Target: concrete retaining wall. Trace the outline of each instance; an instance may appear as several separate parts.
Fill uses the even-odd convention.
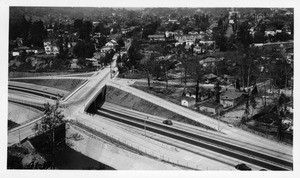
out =
[[[123,149],[118,146],[88,132],[82,129],[75,125],[69,124],[66,133],[66,138],[75,133],[79,133],[81,139],[76,141],[72,139],[67,139],[67,143],[71,143],[70,147],[75,150],[91,158],[118,170],[170,170],[181,169],[170,164],[164,163],[160,161],[134,153],[128,150]]]

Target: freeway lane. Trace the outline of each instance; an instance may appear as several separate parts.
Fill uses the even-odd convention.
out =
[[[159,106],[191,119],[213,128],[217,128],[218,124],[217,120],[182,106],[163,99],[154,95],[148,93],[126,85],[121,83],[121,84],[116,80],[111,80],[107,82],[107,85],[119,88],[124,91],[155,104]],[[293,151],[292,146],[283,144],[279,142],[262,137],[243,130],[236,127],[229,127],[224,121],[219,123],[221,130],[221,132],[229,138],[249,143],[258,146],[273,150],[276,152],[286,154],[293,156]]]
[[[232,145],[228,150],[228,144],[219,142],[217,147],[216,144],[217,140],[211,140],[210,138],[206,138],[196,135],[175,129],[171,127],[151,122],[148,120],[146,121],[132,117],[110,111],[105,109],[101,109],[97,114],[109,118],[143,129],[146,125],[148,131],[154,132],[175,139],[194,145],[204,148],[236,158],[271,170],[287,170],[292,169],[292,164],[288,163],[283,160],[279,160],[276,158],[271,158],[265,155],[263,155],[241,148]],[[257,158],[263,156],[263,159]],[[268,162],[265,160],[264,159],[268,159]],[[285,165],[281,166],[280,164]],[[276,162],[276,164],[273,163]]]
[[[40,90],[29,89],[22,87],[9,86],[8,89],[11,90],[16,90],[16,91],[28,93],[44,97],[52,99],[56,99],[58,96],[54,94],[48,92],[44,92],[38,91]]]
[[[274,151],[274,150],[247,142],[228,137],[228,136],[219,132],[212,131],[201,128],[187,124],[181,123],[182,122],[173,121],[172,129],[173,128],[178,130],[182,130],[186,132],[195,134],[196,135],[201,135],[204,137],[210,138],[224,142],[232,145],[236,145],[240,147],[259,152],[265,155],[268,155],[272,157],[277,157],[277,158],[282,160],[286,160],[290,162],[293,160],[292,155],[285,153]],[[159,124],[160,124],[167,118],[163,118],[147,114],[126,108],[111,103],[105,102],[101,107],[101,108],[116,112],[117,113],[121,113],[125,115],[141,119],[143,118]]]

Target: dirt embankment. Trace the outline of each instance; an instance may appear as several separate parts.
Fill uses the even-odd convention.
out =
[[[205,128],[209,129],[213,129],[191,119],[185,117],[176,113],[161,107],[153,103],[147,101],[143,99],[126,92],[119,89],[111,86],[107,86],[106,95],[105,101],[108,102],[115,104],[138,111],[157,116],[162,117],[167,119],[168,118],[172,120],[178,121],[186,123]]]
[[[73,90],[85,82],[85,80],[83,79],[12,79],[11,81],[21,82],[34,84],[39,85],[56,88],[59,89],[67,91],[71,91]]]

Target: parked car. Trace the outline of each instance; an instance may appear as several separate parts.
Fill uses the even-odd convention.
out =
[[[245,164],[243,163],[237,165],[234,167],[238,170],[247,171],[251,171],[252,169]]]
[[[164,119],[163,124],[169,125],[172,125],[173,124],[171,120],[169,119],[165,120]]]

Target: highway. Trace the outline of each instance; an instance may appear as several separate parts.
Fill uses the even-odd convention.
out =
[[[293,162],[291,147],[283,145],[249,134],[244,131],[233,128],[227,128],[227,125],[221,124],[223,128],[222,132],[217,132],[209,131],[191,126],[177,122],[171,127],[162,124],[162,119],[144,114],[136,113],[135,111],[106,104],[104,104],[98,113],[102,117],[115,122],[116,121],[123,125],[133,126],[137,128],[143,129],[146,124],[147,131],[164,136],[169,140],[178,140],[168,144],[178,144],[174,146],[182,147],[185,143],[193,147],[204,148],[213,151],[216,155],[220,154],[271,170],[292,170]],[[170,103],[154,96],[121,84],[118,84],[116,80],[110,79],[110,68],[108,67],[96,72],[91,76],[86,78],[87,82],[61,101],[62,106],[67,119],[88,120],[91,124],[99,122],[85,113],[86,109],[96,97],[100,90],[106,85],[111,85],[120,88],[125,91],[140,96],[156,104],[159,103],[168,110],[176,110],[184,116],[191,118],[200,122],[211,126],[216,125],[216,121],[210,118],[186,109],[180,106],[175,106]],[[25,138],[34,134],[31,128],[39,119],[36,120],[9,131],[8,136],[8,145],[12,145]],[[40,95],[35,98],[22,96],[17,94],[20,90],[27,91],[19,87],[14,87],[19,91],[11,94],[9,94],[9,98],[23,100],[29,103],[37,104],[42,106],[43,102],[40,98],[43,92],[31,90],[32,95]],[[127,141],[134,140],[134,136],[130,136]],[[106,128],[107,131],[113,128]],[[148,117],[147,121],[144,120]]]
[[[97,114],[110,119],[143,129],[159,134],[187,143],[213,151],[217,153],[221,153],[234,158],[253,164],[260,166],[267,169],[274,170],[291,170],[293,166],[292,163],[281,159],[254,151],[235,145],[229,144],[228,140],[222,141],[214,136],[212,137],[205,134],[195,134],[189,131],[188,132],[184,126],[179,129],[169,125],[162,124],[162,119],[160,122],[154,121],[150,118],[145,119],[144,115],[140,115],[128,113],[124,114],[124,113],[120,107],[118,111],[114,111],[110,108],[105,106],[99,109]],[[179,146],[178,144],[174,146]]]

